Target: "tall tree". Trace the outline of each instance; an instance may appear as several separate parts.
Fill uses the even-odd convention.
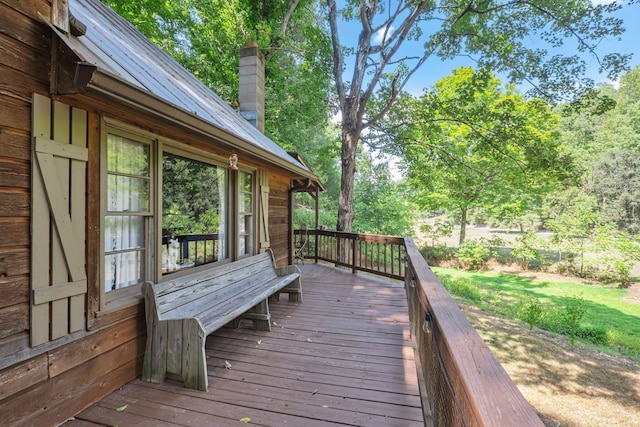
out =
[[[460,244],[464,241],[468,210],[473,207],[480,207],[507,215],[522,215],[533,206],[561,179],[570,176],[571,164],[559,143],[558,118],[544,102],[538,98],[527,100],[510,85],[503,87],[497,78],[485,70],[475,72],[470,66],[454,69],[454,74],[438,81],[433,89],[414,102],[405,104],[405,125],[398,128],[397,139],[404,148],[403,155],[409,166],[408,176],[415,189],[419,204],[435,210],[445,208],[458,213],[461,225]]]
[[[494,1],[444,0],[398,0],[386,2],[371,0],[345,0],[339,10],[337,0],[326,0],[332,41],[334,64],[333,71],[341,116],[342,172],[337,229],[350,232],[353,222],[354,183],[357,147],[364,132],[374,128],[393,106],[406,84],[427,61],[453,58],[459,55],[473,56],[479,68],[490,67],[494,72],[507,73],[513,81],[529,81],[536,93],[547,98],[572,98],[583,93],[593,86],[593,82],[583,76],[588,62],[596,60],[609,77],[615,79],[627,66],[629,57],[615,53],[600,56],[596,50],[599,41],[606,36],[619,37],[623,31],[620,20],[610,17],[611,13],[638,0],[617,1],[603,5],[587,0],[569,2],[558,0],[535,1],[527,0]],[[353,34],[355,24],[359,29],[359,36],[354,46],[344,46],[341,41],[341,29]],[[566,56],[557,53],[556,47],[564,45],[566,39],[573,39],[575,54]],[[533,38],[540,43],[530,43]]]
[[[230,104],[238,99],[238,51],[248,40],[255,40],[265,55],[266,61],[265,79],[266,87],[266,134],[287,149],[303,152],[318,143],[316,136],[324,133],[330,114],[327,98],[331,83],[331,43],[314,0],[189,0],[163,1],[159,0],[101,0],[137,27],[143,34],[162,48]]]

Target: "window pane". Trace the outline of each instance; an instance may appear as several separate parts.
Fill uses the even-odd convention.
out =
[[[106,292],[137,284],[146,279],[148,235],[152,218],[150,214],[151,208],[151,149],[150,145],[112,134],[108,134],[107,143],[107,210],[108,214],[104,219],[105,285]],[[146,213],[146,216],[132,215],[128,213]],[[119,212],[126,213],[126,215],[112,215]]]
[[[239,222],[238,227],[239,225],[239,231],[240,235],[246,234],[247,232],[247,225],[246,218],[243,214],[239,215]]]
[[[240,191],[247,192],[252,192],[252,175],[248,173],[241,172],[240,175]]]
[[[149,145],[145,144],[112,134],[108,134],[108,171],[117,173],[144,176],[149,176],[150,164],[150,149]]]
[[[240,204],[239,211],[242,213],[251,213],[253,212],[252,208],[252,198],[253,200],[252,194],[248,193],[250,194],[245,194],[241,195],[240,200]]]
[[[250,246],[247,244],[248,238],[248,236],[241,236],[239,239],[239,256],[242,256],[247,254],[247,248]]]
[[[107,207],[108,211],[117,212],[129,211],[130,212],[144,212],[149,211],[150,203],[149,180],[143,178],[139,178],[124,176],[108,175],[108,187],[107,191],[108,205]]]
[[[107,216],[105,219],[105,252],[111,252],[137,248],[144,248],[145,244],[145,218],[140,216]]]
[[[143,276],[144,266],[143,262],[145,251],[129,251],[129,252],[107,255],[105,258],[105,291],[107,292],[133,285],[143,281]]]
[[[163,159],[162,192],[163,204],[163,259],[163,273],[193,266],[221,260],[227,258],[227,169],[165,153]]]

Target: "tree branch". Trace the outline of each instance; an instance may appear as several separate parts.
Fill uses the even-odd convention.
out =
[[[272,42],[269,52],[265,56],[266,62],[270,59],[281,46],[286,34],[289,22],[293,13],[298,5],[300,0],[290,0],[289,5],[281,23],[279,33],[276,39]]]

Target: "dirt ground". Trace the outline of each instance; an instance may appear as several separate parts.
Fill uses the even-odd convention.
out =
[[[563,427],[597,427],[606,426],[635,427],[640,426],[640,366],[636,362],[606,355],[587,349],[570,346],[566,338],[546,334],[539,330],[529,331],[527,325],[519,321],[490,314],[471,307],[462,307],[465,314],[517,385],[525,397],[537,411],[546,426]]]

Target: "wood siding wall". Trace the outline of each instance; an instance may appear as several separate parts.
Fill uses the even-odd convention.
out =
[[[290,231],[289,218],[289,195],[290,181],[281,175],[271,175],[269,179],[270,185],[269,210],[269,225],[270,243],[277,265],[281,266],[289,264],[289,235]]]
[[[88,298],[86,305],[88,317],[82,330],[35,347],[30,346],[30,262],[32,130],[31,118],[33,93],[48,96],[52,37],[50,28],[41,22],[37,15],[50,16],[51,3],[47,0],[0,0],[0,425],[54,425],[62,422],[139,374],[145,339],[144,306],[140,304],[101,316],[93,316],[98,309],[100,247],[99,208],[100,122],[104,116],[142,130],[179,141],[224,157],[229,156],[229,150],[218,147],[214,142],[179,128],[158,122],[139,111],[114,104],[107,98],[80,94],[53,98],[63,104],[87,111],[88,132],[86,255]],[[288,205],[290,178],[283,172],[269,169],[269,225],[270,243],[279,266],[287,262],[289,251],[289,228]],[[261,169],[260,158],[241,158],[240,162]]]
[[[63,422],[89,404],[137,375],[140,369],[140,356],[144,348],[144,318],[139,308],[110,327],[88,334],[83,326],[81,332],[35,347],[30,346],[30,287],[31,225],[32,101],[34,92],[49,97],[49,79],[52,38],[50,28],[39,21],[38,14],[50,16],[50,2],[45,0],[11,1],[0,0],[0,126],[0,425],[53,425]]]

